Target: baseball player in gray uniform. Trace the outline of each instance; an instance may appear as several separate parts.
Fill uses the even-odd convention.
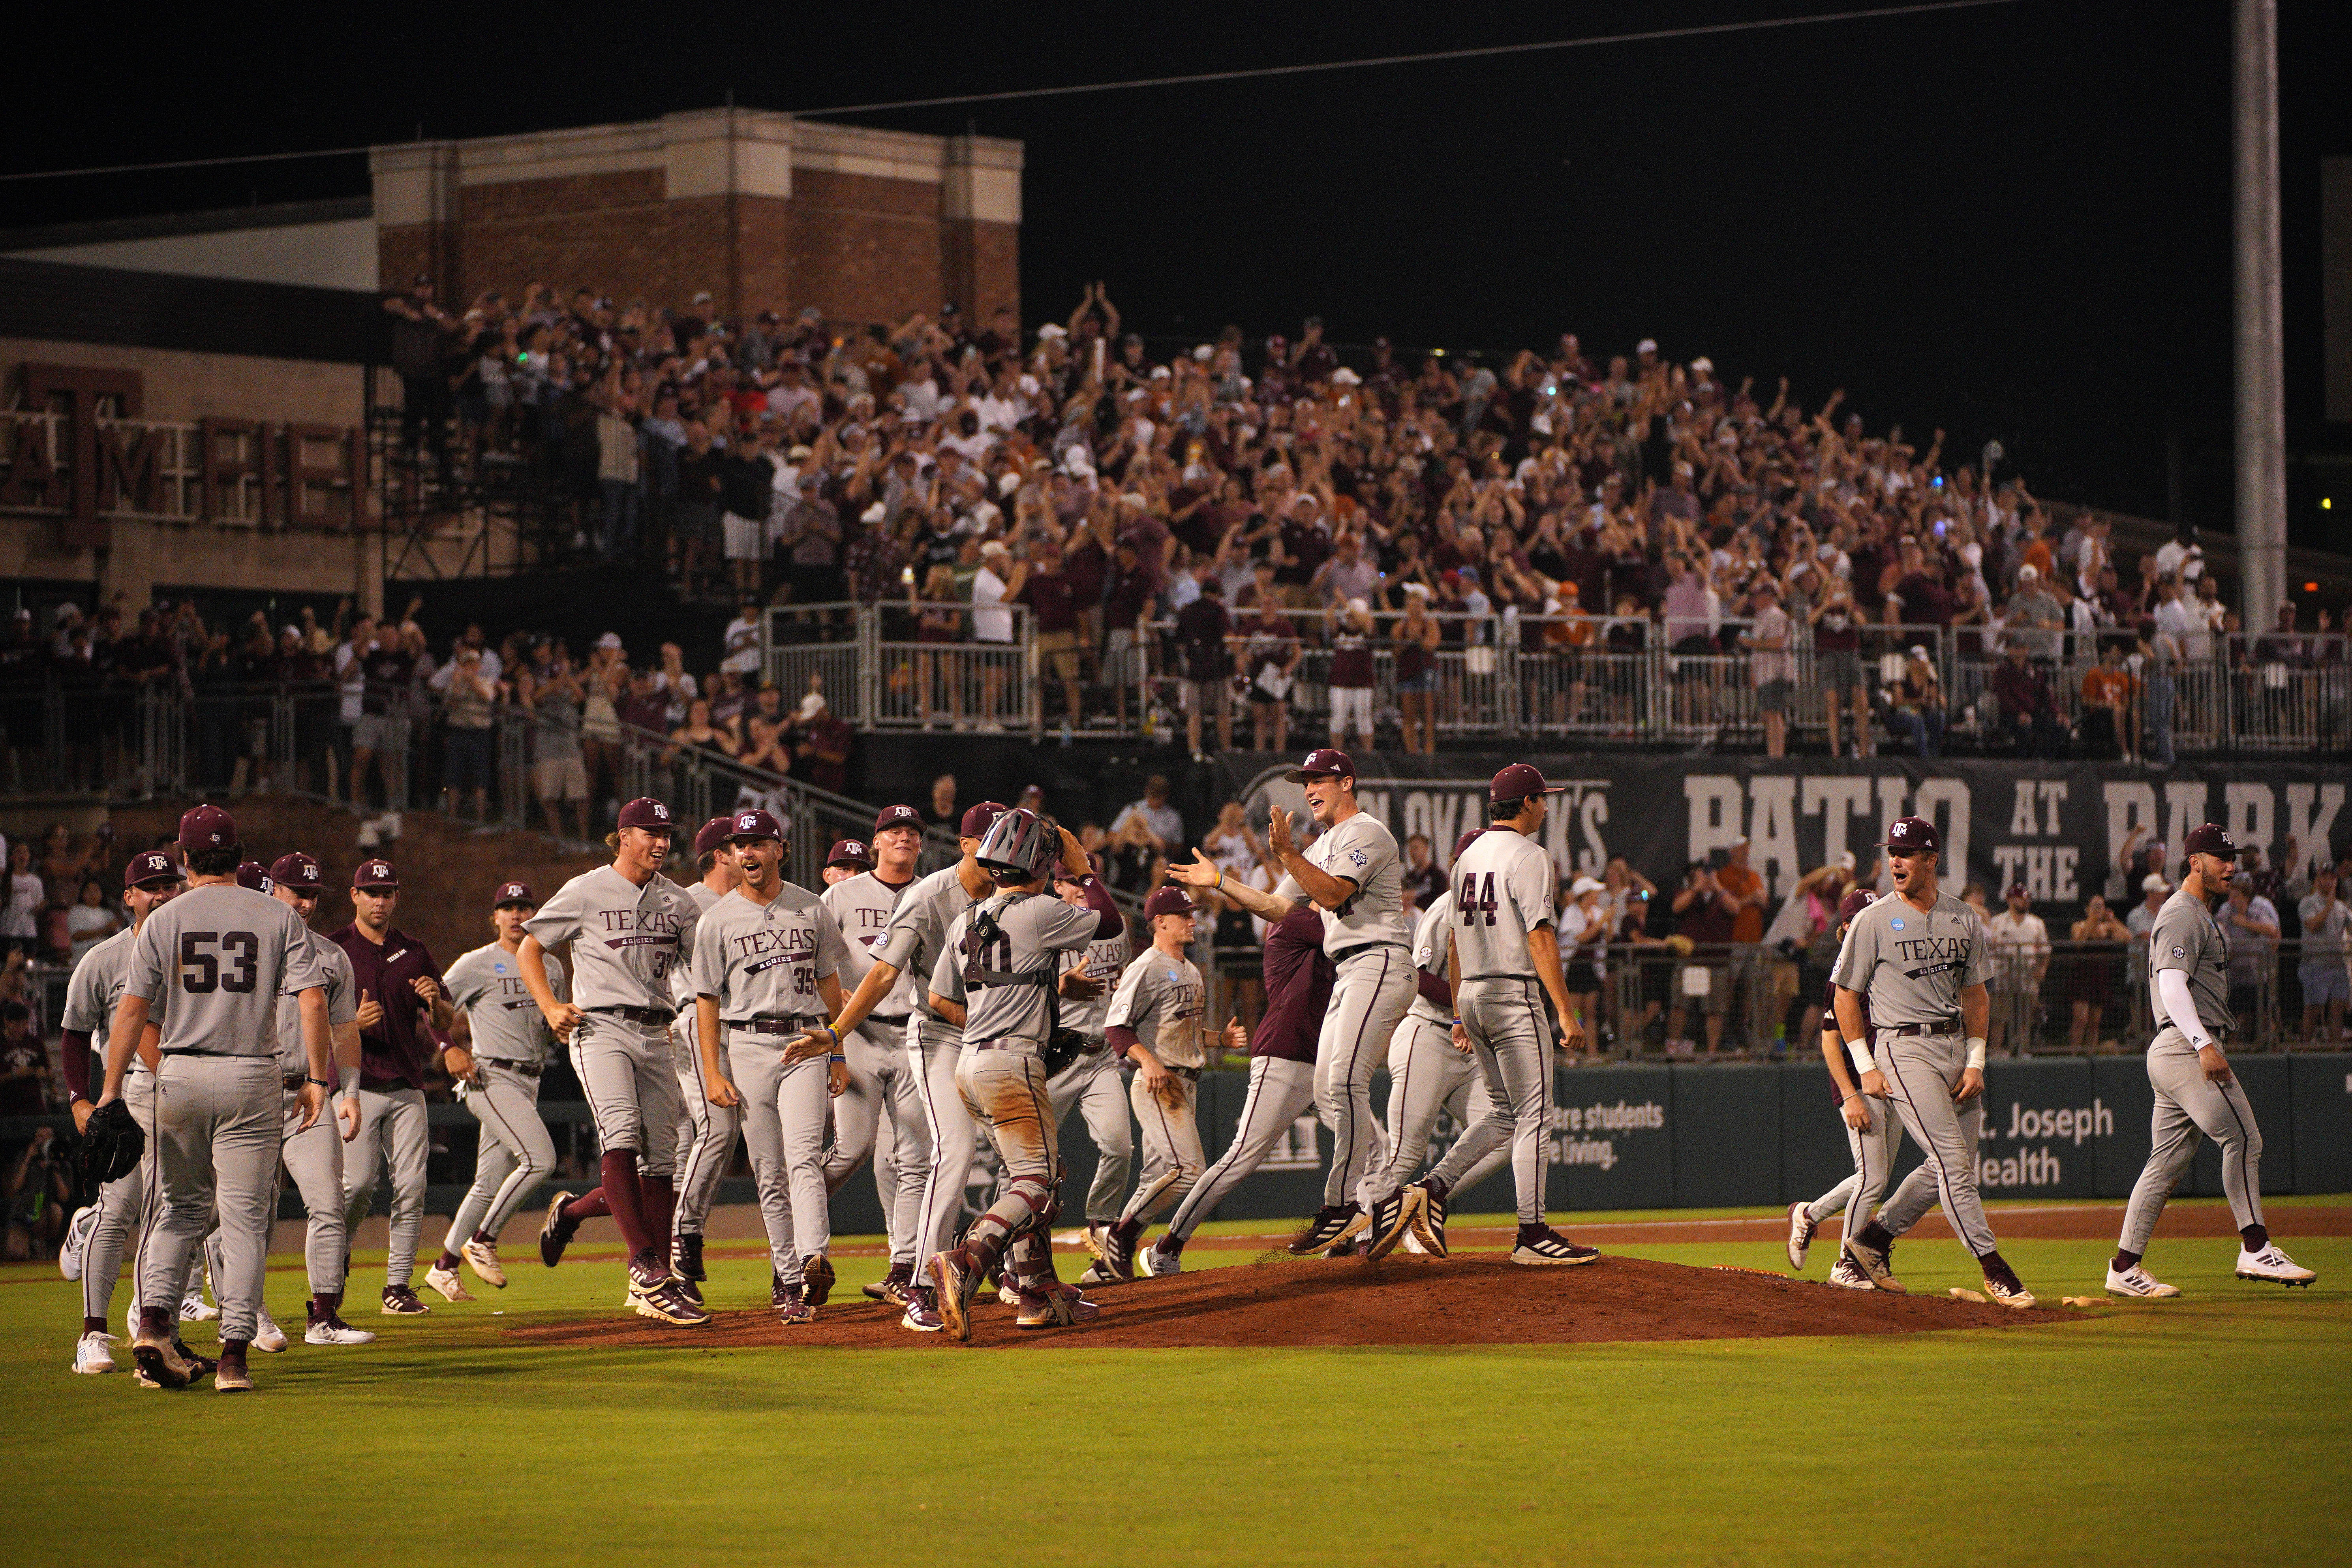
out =
[[[910,1017],[922,1000],[921,976],[901,973],[878,1006],[840,1041],[849,1072],[848,1087],[833,1103],[834,1142],[824,1171],[828,1192],[837,1192],[869,1157],[886,1226],[889,1264],[884,1279],[864,1288],[868,1297],[904,1308],[912,1300],[917,1238],[931,1152],[919,1065],[906,1047]],[[916,868],[923,839],[921,814],[910,805],[893,805],[877,815],[870,846],[835,845],[828,859],[841,865],[845,850],[856,847],[870,854],[870,863],[831,883],[821,898],[848,943],[844,982],[854,993],[873,969],[896,910],[919,880]]]
[[[1457,1040],[1474,1050],[1492,1104],[1423,1182],[1380,1201],[1368,1255],[1381,1257],[1414,1227],[1426,1251],[1444,1256],[1443,1204],[1463,1177],[1496,1146],[1509,1143],[1518,1226],[1510,1261],[1526,1266],[1580,1266],[1597,1261],[1599,1252],[1560,1237],[1544,1220],[1554,1027],[1543,1012],[1549,996],[1570,1052],[1584,1048],[1583,1025],[1566,996],[1557,931],[1556,878],[1549,855],[1535,842],[1548,814],[1549,785],[1538,769],[1516,763],[1498,772],[1490,782],[1489,828],[1465,848],[1452,868],[1449,969]]]
[[[1857,1086],[1862,1073],[1876,1064],[1871,1057],[1866,994],[1861,998],[1864,1026],[1854,1069],[1849,1073],[1849,1045],[1835,1015],[1836,984],[1832,979],[1820,1022],[1820,1044],[1854,1162],[1854,1170],[1814,1201],[1791,1204],[1787,1250],[1793,1270],[1801,1271],[1817,1227],[1832,1215],[1845,1211],[1873,1161],[1880,1170],[1891,1169],[1901,1138],[1900,1123],[1890,1103],[1864,1094]],[[1854,917],[1874,900],[1872,891],[1857,887],[1845,893],[1837,913],[1836,936],[1842,946]],[[1831,1284],[1858,1290],[1876,1288],[1842,1247],[1829,1277]]]
[[[830,1101],[849,1081],[845,1058],[828,1045],[807,1043],[810,1027],[840,1010],[843,997],[837,975],[849,960],[840,929],[816,895],[781,878],[786,835],[772,813],[755,808],[732,816],[728,843],[742,875],[739,888],[708,910],[698,926],[693,966],[701,1075],[712,1105],[739,1109],[772,1251],[772,1305],[786,1326],[813,1321],[836,1279],[831,1264],[828,1196],[824,1179],[824,1131]]]
[[[1322,1206],[1288,1246],[1294,1255],[1325,1252],[1353,1238],[1369,1225],[1368,1210],[1388,1169],[1369,1094],[1372,1074],[1415,994],[1410,953],[1411,931],[1402,910],[1401,860],[1390,829],[1358,806],[1354,764],[1343,752],[1324,747],[1313,752],[1286,777],[1302,785],[1321,836],[1303,852],[1291,837],[1290,818],[1280,807],[1271,812],[1266,845],[1286,874],[1271,895],[1231,880],[1197,848],[1194,863],[1170,866],[1169,877],[1193,888],[1221,891],[1268,922],[1280,921],[1294,907],[1310,902],[1323,913],[1326,948],[1338,974],[1318,1043],[1316,1087],[1318,1111],[1336,1140]]]
[[[339,1315],[348,1268],[348,1227],[344,1199],[344,1144],[358,1134],[362,1121],[358,1094],[362,1070],[362,1037],[357,1019],[358,984],[349,956],[341,947],[310,927],[324,888],[317,859],[296,851],[281,857],[268,868],[265,890],[292,909],[304,924],[314,958],[324,979],[336,1079],[335,1115],[304,1124],[298,1094],[305,1076],[299,997],[281,994],[276,1019],[278,1066],[284,1080],[280,1180],[290,1175],[306,1210],[305,1260],[310,1296],[306,1305],[305,1342],[316,1345],[353,1345],[372,1342],[376,1336],[344,1323]],[[287,1342],[264,1310],[253,1345],[256,1350],[284,1350]],[[207,1261],[216,1279],[224,1268],[220,1232],[206,1239]],[[269,1207],[273,1217],[278,1209],[278,1181],[274,1179]]]
[[[1415,924],[1412,954],[1416,994],[1391,1042],[1388,1059],[1391,1083],[1388,1121],[1390,1166],[1387,1180],[1402,1185],[1418,1173],[1441,1112],[1450,1112],[1465,1133],[1496,1106],[1466,1039],[1458,1047],[1454,1038],[1452,991],[1447,968],[1454,896],[1450,888],[1423,910]],[[1416,1217],[1402,1241],[1406,1249],[1442,1256],[1449,1198],[1424,1186]],[[1498,1142],[1454,1184],[1457,1190],[1476,1184],[1512,1156],[1508,1141]],[[1484,829],[1473,829],[1459,836],[1448,864],[1455,864]]]
[[[135,855],[125,868],[123,902],[132,919],[131,928],[97,943],[86,953],[69,978],[62,1022],[61,1053],[77,1131],[86,1130],[93,1108],[91,1075],[123,992],[131,950],[147,918],[180,891],[183,880],[180,864],[160,850]],[[135,1060],[122,1093],[148,1142],[136,1170],[100,1188],[77,1275],[82,1289],[84,1314],[71,1369],[77,1373],[101,1374],[116,1371],[107,1323],[112,1295],[131,1237],[155,1212],[154,1077],[143,1059]],[[130,1337],[138,1332],[135,1279]]]
[[[526,924],[539,903],[528,884],[510,880],[496,889],[490,919],[496,940],[460,956],[442,975],[457,1013],[444,1065],[457,1083],[460,1100],[479,1124],[474,1181],[457,1208],[432,1275],[455,1275],[461,1259],[484,1283],[501,1289],[509,1283],[496,1245],[507,1222],[555,1164],[552,1139],[536,1107],[551,1037],[519,967]],[[547,987],[560,1000],[566,996],[569,984],[552,955],[541,952]]]
[[[984,1275],[997,1267],[1013,1288],[1017,1327],[1034,1329],[1090,1321],[1097,1309],[1055,1276],[1050,1227],[1058,1207],[1059,1164],[1044,1058],[1055,1032],[1054,993],[1063,968],[1060,954],[1077,952],[1118,929],[1122,920],[1074,835],[1050,827],[1031,811],[1013,810],[1000,816],[975,852],[996,887],[992,895],[956,918],[930,980],[929,1006],[944,1017],[961,1016],[962,1041],[955,1079],[968,1113],[985,1129],[1005,1177],[997,1197],[971,1225],[960,1245],[933,1254],[927,1267],[934,1307],[946,1331],[961,1342],[971,1339],[971,1303]],[[1043,891],[1057,857],[1083,882],[1089,902],[1076,908]]]
[[[2030,1308],[2034,1300],[2001,1256],[1983,1211],[1976,1183],[1975,1144],[1981,1124],[1988,1010],[1984,931],[1975,911],[1937,886],[1940,838],[1932,822],[1907,816],[1890,824],[1884,845],[1894,890],[1855,915],[1834,968],[1836,1017],[1846,1040],[1872,1039],[1871,1066],[1861,1074],[1860,1093],[1889,1101],[1922,1152],[1940,1205],[1956,1235],[1979,1260],[1988,1297],[2005,1307]],[[1886,1249],[1895,1231],[1880,1220],[1859,1224],[1877,1205],[1888,1173],[1866,1158],[1848,1214],[1841,1246],[1878,1289],[1899,1292],[1904,1289],[1890,1270]],[[1864,1140],[1858,1152],[1865,1155],[1877,1144]]]
[[[304,1047],[304,1081],[297,1091],[301,1129],[317,1121],[333,1081],[325,986],[306,928],[287,903],[235,884],[239,854],[236,825],[226,811],[202,805],[184,815],[177,836],[191,884],[188,891],[151,913],[133,942],[109,1043],[101,1107],[121,1097],[131,1058],[141,1045],[151,1011],[162,1010],[154,1111],[161,1202],[141,1258],[141,1325],[132,1351],[142,1373],[163,1387],[185,1387],[196,1371],[175,1344],[172,1307],[182,1297],[197,1247],[216,1207],[224,1237],[223,1270],[214,1282],[221,1299],[221,1355],[213,1377],[224,1393],[251,1389],[247,1360],[263,1296],[273,1192],[284,1123],[282,1079],[275,1047],[275,1013],[281,992],[296,996]]]
[[[902,1325],[915,1331],[936,1332],[944,1325],[923,1279],[929,1257],[951,1241],[976,1149],[977,1129],[954,1082],[962,1037],[961,1027],[930,1007],[929,981],[944,950],[949,924],[995,886],[975,858],[984,837],[1008,808],[985,801],[966,810],[960,823],[961,857],[956,864],[920,879],[899,898],[870,968],[839,1013],[819,1031],[829,1052],[866,1022],[893,992],[902,974],[913,978],[920,996],[909,1018],[905,1050],[922,1101],[930,1153],[915,1231],[912,1295],[904,1310]]]
[[[1133,1161],[1133,1136],[1128,1089],[1108,1037],[1111,995],[1129,961],[1131,945],[1123,922],[1117,935],[1096,939],[1083,952],[1067,955],[1058,984],[1060,1025],[1087,1040],[1087,1047],[1048,1080],[1048,1090],[1057,1137],[1073,1107],[1078,1109],[1098,1155],[1084,1204],[1087,1248],[1101,1258],[1104,1234],[1119,1216]],[[1089,907],[1084,885],[1063,867],[1055,868],[1055,891],[1066,904]]]
[[[1106,1030],[1109,1048],[1136,1067],[1130,1088],[1132,1108],[1142,1131],[1143,1168],[1139,1186],[1105,1236],[1099,1261],[1080,1281],[1107,1283],[1134,1278],[1137,1244],[1145,1226],[1162,1208],[1181,1202],[1207,1166],[1197,1124],[1198,1085],[1209,1042],[1202,1020],[1206,987],[1186,952],[1194,936],[1196,909],[1181,888],[1171,884],[1150,893],[1144,910],[1154,942],[1123,971],[1107,1015]],[[1235,1049],[1246,1049],[1246,1035],[1235,1022],[1229,1030]]]
[[[2128,1201],[2117,1250],[2108,1267],[2105,1282],[2109,1294],[2142,1298],[2177,1297],[2179,1289],[2152,1277],[2141,1263],[2172,1190],[2189,1169],[2200,1135],[2211,1137],[2220,1147],[2224,1190],[2242,1241],[2234,1269],[2238,1278],[2309,1287],[2316,1273],[2294,1262],[2269,1237],[2263,1219],[2259,1169],[2263,1142],[2252,1107],[2222,1052],[2234,1024],[2228,1004],[2227,935],[2210,913],[2213,903],[2227,897],[2240,851],[2223,826],[2207,822],[2187,836],[2189,873],[2158,911],[2148,940],[2152,1014],[2160,1023],[2147,1054],[2147,1069],[2154,1094],[2150,1153]]]
[[[601,1145],[602,1195],[628,1247],[628,1294],[639,1314],[680,1326],[706,1324],[709,1315],[668,1268],[680,1094],[670,1036],[672,971],[690,947],[701,910],[686,891],[660,873],[675,832],[670,812],[662,802],[643,796],[624,805],[611,845],[614,863],[572,879],[527,921],[517,965],[551,1030],[564,1042],[591,1108]],[[555,1264],[583,1215],[566,1212],[571,1194],[558,1194],[540,1233],[542,1262]],[[572,999],[558,998],[547,979],[546,950],[571,941]]]
[[[673,1272],[698,1302],[707,1273],[702,1258],[704,1226],[730,1163],[742,1123],[738,1107],[710,1104],[702,1075],[702,1059],[695,1030],[696,988],[690,973],[691,953],[683,952],[672,976],[673,998],[679,1013],[671,1033],[684,1113],[678,1130],[680,1150],[671,1257]],[[740,885],[740,877],[729,839],[731,816],[713,816],[698,830],[693,847],[698,879],[686,888],[688,896],[704,913]]]

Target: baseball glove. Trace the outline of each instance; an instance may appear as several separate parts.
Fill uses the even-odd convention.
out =
[[[118,1180],[137,1169],[146,1139],[125,1100],[117,1100],[97,1108],[90,1115],[83,1133],[81,1152],[83,1173],[93,1186]]]

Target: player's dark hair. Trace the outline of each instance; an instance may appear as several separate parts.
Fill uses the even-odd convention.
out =
[[[698,857],[697,867],[698,873],[707,875],[714,863],[717,851],[713,850]]]
[[[1524,810],[1527,797],[1522,796],[1500,801],[1492,801],[1489,807],[1490,822],[1500,823],[1514,820]]]
[[[234,875],[243,858],[241,846],[231,845],[226,847],[192,847],[184,850],[185,864],[190,876],[220,876]]]

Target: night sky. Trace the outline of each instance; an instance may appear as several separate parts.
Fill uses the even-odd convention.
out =
[[[1729,378],[1788,376],[1810,405],[1841,385],[1874,432],[1897,420],[1921,443],[1941,424],[1960,453],[1997,437],[2042,494],[2164,517],[2169,437],[2180,458],[2182,511],[2204,528],[2229,527],[2231,342],[2229,6],[2025,0],[1980,9],[1507,58],[853,117],[901,129],[1007,135],[1027,142],[1023,291],[1029,325],[1063,317],[1095,277],[1161,353],[1236,321],[1255,337],[1319,310],[1334,340],[1507,352],[1577,330],[1590,353],[1622,352],[1646,333],[1675,359],[1706,353]],[[635,28],[564,19],[524,34],[427,6],[331,14],[242,37],[214,13],[184,12],[136,28],[136,45],[19,83],[0,168],[23,170],[330,146],[633,120],[727,100],[780,110],[1576,37],[1842,9],[1838,5],[1587,4],[1387,17],[1286,7],[1013,14],[990,8],[861,7],[833,19],[803,6],[632,12]],[[2352,431],[2320,424],[2318,159],[2352,152],[2352,5],[2283,0],[2281,13],[2290,440],[2294,450],[2352,449]],[[5,185],[8,226],[362,193],[363,158],[312,163]],[[2289,502],[2295,542],[2326,543],[2316,483],[2298,477]]]

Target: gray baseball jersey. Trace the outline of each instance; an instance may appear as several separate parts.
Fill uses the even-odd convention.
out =
[[[1402,870],[1396,841],[1385,825],[1361,810],[1323,834],[1305,852],[1305,859],[1328,875],[1354,881],[1359,890],[1337,910],[1320,911],[1325,929],[1324,952],[1334,957],[1351,949],[1379,943],[1408,946],[1412,933],[1403,912]],[[1286,874],[1275,890],[1277,896],[1301,904],[1308,897],[1296,878]]]
[[[145,997],[152,1008],[169,994],[161,1026],[161,1049],[167,1051],[192,1049],[230,1056],[273,1057],[277,1050],[274,1025],[278,994],[322,987],[327,982],[310,946],[312,934],[289,906],[267,894],[231,884],[207,883],[183,893],[152,912],[140,929],[125,973],[125,994]]]
[[[308,933],[312,953],[325,980],[329,1024],[331,1027],[355,1022],[358,1002],[355,973],[347,951],[317,932]],[[280,990],[276,1011],[277,1052],[282,1070],[289,1074],[307,1073],[307,1061],[301,1031],[299,994]]]
[[[1528,836],[1507,829],[1482,833],[1456,861],[1451,875],[1454,916],[1450,931],[1463,980],[1534,979],[1528,938],[1536,928],[1558,925],[1553,896],[1556,883],[1549,855]]]
[[[116,1009],[123,994],[135,931],[124,930],[93,946],[71,973],[60,1028],[89,1033],[98,1072],[91,1079],[94,1098],[97,1086],[103,1083],[103,1062]],[[147,1066],[134,1054],[129,1070],[133,1074],[148,1072]]]
[[[891,963],[904,976],[912,977],[917,994],[914,1010],[936,1019],[926,1000],[928,982],[946,949],[949,924],[971,906],[961,880],[959,865],[951,865],[921,879],[905,891],[896,906],[879,948],[874,951],[875,962]]]
[[[845,990],[855,990],[877,960],[893,915],[903,899],[920,883],[919,879],[894,885],[867,871],[828,887],[819,898],[833,915],[849,946],[849,962],[840,977]],[[920,1004],[927,973],[903,973],[874,1011],[887,1016],[905,1016]]]
[[[1167,1066],[1199,1068],[1205,1061],[1200,1032],[1204,1003],[1204,986],[1198,968],[1186,958],[1172,959],[1154,946],[1129,963],[1121,975],[1108,1012],[1106,1026],[1128,1028]]]
[[[2157,1018],[2168,1016],[2156,984],[2158,974],[2167,970],[2185,971],[2200,1024],[2217,1037],[2227,1034],[2234,1025],[2228,1005],[2227,977],[2228,938],[2204,904],[2183,889],[2173,893],[2159,910],[2150,935],[2150,996]]]
[[[714,997],[724,1023],[741,1023],[754,1018],[801,1019],[822,1016],[825,1011],[815,984],[820,977],[837,976],[849,959],[840,928],[816,895],[795,884],[783,882],[774,898],[762,905],[740,888],[716,902],[697,929],[693,972],[698,994]]]
[[[1061,969],[1057,954],[1083,951],[1097,935],[1103,919],[1094,909],[1072,906],[1048,894],[998,894],[983,904],[968,908],[949,926],[941,952],[933,968],[930,988],[942,997],[963,1000],[967,1014],[962,1032],[967,1043],[1023,1039],[1042,1047],[1047,1037],[1048,999],[1044,986],[981,977]],[[982,910],[995,921],[995,939],[982,944],[972,924]]]
[[[1130,958],[1130,941],[1123,929],[1117,936],[1096,939],[1080,953],[1070,953],[1064,962],[1065,972],[1076,971],[1102,985],[1100,994],[1086,999],[1060,997],[1060,1024],[1097,1042],[1105,1037],[1113,991],[1118,985]]]
[[[697,991],[691,973],[693,957],[690,941],[682,942],[670,975],[670,986],[673,1002],[682,1014],[691,1013]],[[685,891],[699,911],[706,915],[724,896],[698,879],[685,886]]]
[[[687,890],[657,872],[640,889],[609,864],[568,880],[526,923],[526,931],[548,949],[575,939],[572,956],[572,1002],[583,1010],[624,1006],[674,1012],[670,973],[690,950],[700,909]]]
[[[1412,950],[1413,967],[1443,978],[1447,973],[1447,940],[1455,905],[1455,894],[1450,889],[1437,898],[1422,915],[1416,927]],[[1409,1016],[1449,1028],[1452,1019],[1417,992],[1408,1010]]]
[[[552,1044],[552,1036],[524,983],[519,956],[495,942],[464,953],[442,975],[455,1006],[468,1015],[473,1055],[478,1060],[541,1066]],[[542,952],[545,975],[554,997],[568,1000],[568,982],[553,953]]]
[[[1832,976],[1840,988],[1865,994],[1869,1017],[1874,1029],[1911,1024],[1960,1025],[1959,991],[1985,982],[1986,946],[1979,919],[1968,904],[1941,890],[1932,910],[1925,914],[1899,893],[1879,899],[1855,916]]]

